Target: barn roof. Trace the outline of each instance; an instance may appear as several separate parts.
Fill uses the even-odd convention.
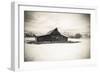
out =
[[[64,36],[65,35],[63,35],[59,32],[58,28],[57,28],[53,29],[53,30],[48,32],[47,34],[43,35],[40,36],[51,35],[60,35]],[[65,36],[65,37],[66,37],[67,36]]]

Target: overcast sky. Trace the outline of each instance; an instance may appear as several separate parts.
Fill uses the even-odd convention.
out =
[[[38,36],[47,34],[50,30],[51,31],[57,27],[60,33],[62,34],[66,34],[68,32],[76,33],[79,32],[89,32],[90,28],[89,30],[90,26],[90,15],[88,14],[81,14],[65,13],[61,13],[45,12],[39,12],[25,11],[24,13],[25,31],[28,32],[26,31],[32,32],[36,35]]]

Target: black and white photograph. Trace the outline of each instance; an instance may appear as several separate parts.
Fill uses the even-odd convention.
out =
[[[31,11],[25,10],[24,13],[24,62],[45,61],[64,61],[68,60],[85,59],[89,59],[91,58],[90,51],[91,51],[90,46],[90,37],[91,39],[90,30],[90,17],[91,15],[87,13],[78,13],[62,12],[44,11]]]

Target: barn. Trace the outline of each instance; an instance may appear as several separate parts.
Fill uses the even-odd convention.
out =
[[[49,34],[41,36],[36,36],[36,42],[42,42],[40,43],[44,42],[49,43],[53,43],[58,42],[56,43],[64,42],[68,41],[68,37],[61,35],[57,28],[53,29],[55,30],[51,30],[53,31],[49,33]]]

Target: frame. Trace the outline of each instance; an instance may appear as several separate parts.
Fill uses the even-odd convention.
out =
[[[95,65],[96,63],[96,50],[94,44],[93,46],[94,42],[92,41],[94,41],[95,27],[96,22],[95,21],[96,17],[95,12],[96,14],[96,8],[92,7],[83,6],[69,5],[54,5],[50,4],[50,5],[43,4],[37,5],[39,4],[29,3],[13,2],[12,5],[12,33],[12,41],[11,58],[11,69],[15,71],[27,69],[35,69],[52,68],[63,67],[84,66],[88,66]],[[51,53],[45,59],[43,54],[42,58],[41,56],[44,52],[41,54],[39,53],[40,56],[36,56],[34,60],[35,60],[34,62],[32,56],[30,60],[30,58],[26,56],[27,53],[30,54],[29,53],[33,54],[30,52],[26,51],[27,52],[25,55],[25,49],[25,48],[27,44],[25,44],[26,38],[25,40],[25,36],[32,37],[33,37],[33,33],[32,36],[24,31],[32,29],[30,28],[26,28],[31,26],[26,25],[25,22],[29,21],[27,20],[32,18],[30,17],[25,15],[32,13],[35,14],[36,17],[40,16],[41,18],[41,14],[43,15],[43,14],[47,16],[42,16],[43,17],[50,17],[51,15],[51,18],[54,17],[56,21],[59,21],[61,23],[65,22],[66,21],[62,20],[65,16],[65,20],[68,15],[69,15],[70,19],[74,17],[77,22],[77,19],[82,22],[84,23],[84,26],[82,25],[75,25],[77,26],[76,28],[78,29],[81,28],[81,29],[77,31],[81,31],[85,26],[85,23],[89,23],[89,28],[85,29],[89,31],[89,35],[85,34],[86,35],[85,38],[90,37],[90,40],[88,45],[90,50],[89,51],[89,55],[84,57],[79,57],[73,58],[75,57],[69,57],[68,60],[62,60],[66,58],[65,57],[62,59],[63,56],[62,55],[60,59],[58,56],[53,57],[55,54]],[[51,27],[54,25],[54,28],[52,28],[54,36],[52,35],[50,35],[48,39],[47,36],[38,37],[34,37],[40,42],[33,41],[29,41],[29,39],[28,37],[29,44],[38,44],[53,43],[62,43],[66,42],[65,39],[67,38],[59,34],[58,30],[58,26],[60,29],[60,27],[64,29],[65,26],[64,25],[57,25],[60,23],[56,22],[58,24],[53,24]],[[73,38],[81,38],[81,36],[83,37],[84,35],[77,34],[76,36],[70,36],[70,34],[69,33],[68,37]],[[67,41],[67,43],[78,43],[78,41],[74,41],[70,40],[71,41]],[[68,28],[72,27],[74,25],[70,26],[70,24],[69,24]],[[87,22],[83,22],[83,20],[88,20]],[[41,35],[39,31],[39,34],[37,31],[37,35]],[[59,55],[59,52],[56,50],[57,53],[56,54]],[[46,18],[48,21],[49,23],[49,19]],[[52,23],[55,22],[53,19]],[[52,58],[50,55],[53,54]],[[54,37],[52,39],[51,36],[52,36]],[[45,34],[41,32],[43,35]],[[55,32],[57,33],[55,36]],[[78,19],[82,18],[81,20]],[[58,37],[60,40],[57,39]],[[83,19],[84,16],[85,19]],[[72,22],[69,20],[70,22],[68,23]],[[79,26],[79,28],[77,28],[77,27]],[[54,48],[57,49],[57,48],[58,47]],[[75,51],[76,50],[72,51],[75,52]],[[35,18],[38,19],[40,18]],[[33,26],[36,27],[38,26]],[[40,30],[41,31],[44,29]],[[49,30],[44,30],[47,31]],[[55,38],[56,40],[54,41]],[[41,48],[43,49],[42,46]],[[63,48],[65,47],[60,47]],[[37,54],[36,51],[35,53]],[[78,56],[81,54],[77,55]],[[77,23],[79,23],[78,21]],[[43,26],[45,26],[44,24]],[[41,25],[40,27],[42,27]],[[38,29],[37,27],[36,29]],[[62,53],[64,53],[63,51]],[[47,55],[46,53],[45,55]],[[74,23],[71,23],[72,24]],[[42,40],[42,43],[41,42]],[[56,58],[58,59],[55,59]]]

